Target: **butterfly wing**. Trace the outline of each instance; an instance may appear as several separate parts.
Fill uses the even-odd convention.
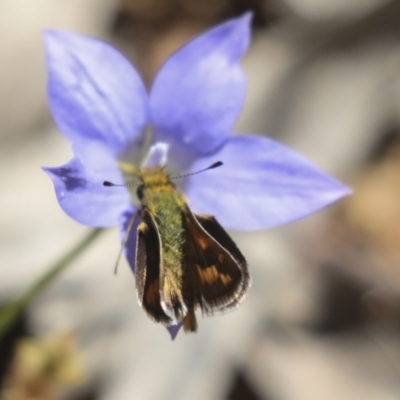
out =
[[[213,216],[197,215],[196,213],[195,217],[204,230],[218,243],[225,249],[226,249],[235,261],[242,274],[241,288],[236,291],[236,305],[243,299],[251,283],[251,279],[249,273],[247,261],[235,243],[229,235]]]
[[[142,220],[137,229],[137,238],[135,275],[138,298],[140,304],[151,318],[156,321],[169,326],[172,322],[171,318],[167,316],[161,306],[160,289],[160,273],[161,251],[161,240],[159,236],[156,224],[152,216],[148,210],[144,208],[141,213]]]
[[[187,243],[187,257],[184,264],[186,273],[192,283],[192,295],[184,293],[188,303],[194,302],[194,307],[199,306],[202,310],[203,314],[210,315],[236,307],[243,298],[249,286],[250,280],[246,260],[231,238],[214,217],[195,215],[189,211],[185,213],[187,226],[191,238]]]

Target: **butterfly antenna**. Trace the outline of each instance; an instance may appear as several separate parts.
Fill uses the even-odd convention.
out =
[[[133,226],[133,223],[137,215],[137,213],[135,213],[131,218],[129,221],[121,246],[120,250],[118,254],[114,269],[114,275],[117,275],[117,272],[121,257],[124,249],[126,245],[131,231]]]
[[[140,183],[134,183],[118,184],[108,181],[104,181],[103,184],[103,186],[110,187],[135,187],[140,185]]]
[[[198,171],[176,176],[171,177],[171,179],[179,179],[194,175],[204,172],[208,170],[213,169],[219,167],[223,165],[223,162],[221,161],[217,161],[208,167]]]

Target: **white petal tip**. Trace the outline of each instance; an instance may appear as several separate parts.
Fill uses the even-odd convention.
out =
[[[165,166],[168,158],[169,144],[161,142],[157,142],[151,147],[142,165],[146,168],[161,167]]]

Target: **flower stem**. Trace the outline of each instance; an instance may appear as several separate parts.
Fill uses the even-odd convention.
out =
[[[6,333],[8,329],[29,303],[33,299],[55,279],[64,269],[67,266],[72,262],[103,232],[103,229],[93,229],[80,242],[57,261],[48,268],[45,273],[41,276],[18,298],[3,308],[0,312],[0,338]]]

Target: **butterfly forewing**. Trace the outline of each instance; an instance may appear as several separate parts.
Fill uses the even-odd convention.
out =
[[[137,291],[140,303],[149,315],[154,320],[168,325],[172,322],[161,307],[160,288],[160,270],[161,244],[154,220],[149,212],[144,208],[141,213],[142,217],[142,221],[139,225],[137,231],[137,243],[136,258],[135,275]]]
[[[206,232],[222,247],[229,252],[229,253],[235,261],[241,272],[242,276],[241,287],[235,293],[236,302],[233,302],[232,306],[236,306],[244,297],[250,285],[251,281],[248,269],[247,261],[235,243],[229,235],[213,216],[209,216],[194,214],[195,218]]]
[[[214,218],[196,216],[188,210],[185,214],[188,231],[190,235],[190,239],[187,244],[185,267],[188,271],[187,274],[193,277],[189,280],[193,283],[192,292],[194,307],[199,306],[204,314],[211,315],[237,306],[247,290],[249,279],[246,262],[243,256],[233,241]],[[190,294],[186,298],[190,302]]]

